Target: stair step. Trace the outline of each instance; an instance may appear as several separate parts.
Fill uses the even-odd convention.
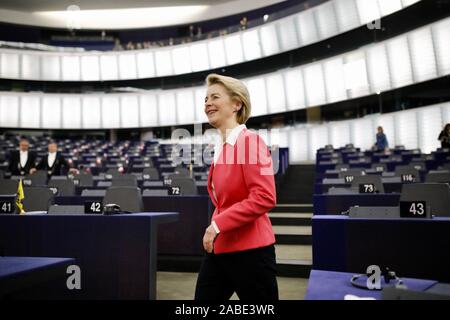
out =
[[[277,259],[277,275],[284,277],[295,277],[308,278],[312,265],[312,247],[309,245],[297,245],[293,244],[289,245],[279,244],[275,244]],[[158,271],[174,272],[193,272],[197,273],[200,269],[201,263],[204,258],[203,256],[176,256],[158,255],[157,268]]]
[[[301,244],[304,245],[312,245],[312,236],[310,235],[306,235],[286,234],[277,234],[275,235],[276,243],[280,244],[293,245]]]
[[[297,203],[290,204],[284,203],[282,204],[278,204],[270,211],[273,212],[287,212],[308,213],[312,213],[313,211],[313,205],[311,204],[295,204]]]
[[[311,235],[312,233],[312,228],[309,226],[273,226],[273,230],[275,234],[281,234],[300,235]]]
[[[277,244],[301,245],[312,245],[312,231],[310,226],[279,226],[275,225],[273,228],[275,235]]]
[[[311,207],[314,205],[312,204],[293,203],[281,203],[276,205],[278,207]]]
[[[292,212],[270,212],[269,215],[269,217],[288,218],[296,218],[311,219],[313,215],[312,213],[308,213]]]
[[[275,245],[277,260],[277,272],[279,276],[290,277],[297,277],[308,278],[312,267],[312,245],[283,245],[277,244]]]
[[[279,225],[294,226],[310,226],[311,222],[312,214],[308,213],[296,213],[277,212],[273,213],[269,213],[269,216],[271,220],[272,225],[276,225],[281,226]]]
[[[275,246],[277,259],[284,260],[301,260],[312,261],[312,246],[310,245],[288,245],[276,244]]]
[[[277,259],[277,264],[281,264],[296,265],[305,265],[310,266],[312,265],[312,261],[310,260],[302,260],[284,259]]]
[[[312,261],[308,260],[291,260],[277,259],[277,263],[276,267],[278,276],[287,277],[292,277],[309,278],[310,272],[312,268]]]
[[[312,203],[312,198],[315,175],[315,164],[290,164],[286,173],[279,181],[279,185],[277,187],[277,200],[283,203]],[[308,211],[312,213],[312,210]]]
[[[158,255],[157,264],[157,271],[176,272],[199,272],[201,264],[204,258],[203,256],[184,256],[162,255]]]
[[[278,194],[277,197],[278,200],[288,204],[290,203],[294,204],[298,202],[300,200],[308,201],[312,201],[312,196],[313,192],[311,191],[310,193],[308,190],[308,195],[304,195],[301,197],[300,197],[296,194],[287,194],[289,195],[282,194]]]

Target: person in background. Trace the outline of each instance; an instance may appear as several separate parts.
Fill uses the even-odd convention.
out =
[[[241,30],[246,30],[248,22],[247,17],[244,16],[240,21],[240,26]]]
[[[202,34],[202,28],[200,27],[198,27],[197,30],[196,38],[199,39],[201,38]]]
[[[374,149],[378,151],[388,151],[389,146],[387,138],[385,134],[384,133],[382,125],[377,128],[376,141],[376,142],[374,146]]]
[[[189,27],[189,37],[192,38],[194,37],[194,27],[195,26],[191,25]]]
[[[117,38],[115,40],[115,45],[113,49],[113,50],[118,51],[119,51],[123,50],[123,46],[121,45],[120,40],[121,39]]]
[[[450,148],[450,123],[447,123],[443,129],[440,133],[438,137],[438,139],[441,143],[441,147],[444,148]]]
[[[126,46],[126,50],[134,50],[134,44],[130,41],[129,41]]]
[[[21,138],[19,144],[19,150],[15,151],[12,151],[10,156],[8,169],[11,173],[11,175],[16,176],[21,175],[21,176],[29,174],[31,170],[35,168],[36,156],[35,152],[29,152],[29,141],[25,138]]]
[[[215,147],[214,158],[208,177],[208,192],[215,207],[210,224],[206,230],[203,239],[203,246],[206,252],[197,280],[195,299],[201,301],[209,300],[216,301],[228,300],[236,292],[240,300],[263,301],[278,300],[278,287],[276,273],[275,237],[268,213],[276,204],[276,194],[272,161],[269,150],[261,137],[246,128],[245,124],[251,113],[250,95],[244,83],[238,79],[211,73],[207,78],[207,93],[205,99],[204,111],[210,124],[218,130],[220,141]]]
[[[36,168],[31,170],[29,174],[32,174],[38,170],[43,170],[47,171],[49,177],[55,175],[61,175],[66,173],[61,171],[63,169],[68,170],[70,173],[77,174],[77,170],[71,167],[67,160],[66,160],[62,154],[57,151],[57,144],[54,142],[50,142],[48,145],[48,153],[45,157],[44,156],[36,167]]]

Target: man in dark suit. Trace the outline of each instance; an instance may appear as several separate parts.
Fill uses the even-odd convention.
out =
[[[57,151],[57,144],[54,142],[50,142],[48,145],[48,153],[45,157],[44,156],[36,167],[36,169],[32,169],[30,173],[33,174],[36,170],[43,170],[47,171],[49,177],[53,175],[61,175],[67,173],[62,171],[63,168],[71,172],[76,172],[76,169],[73,169],[63,155]]]
[[[36,156],[34,152],[29,152],[29,142],[26,138],[21,138],[19,145],[19,150],[12,151],[10,156],[9,163],[8,171],[10,171],[12,175],[25,175],[29,174],[31,170],[35,168]]]

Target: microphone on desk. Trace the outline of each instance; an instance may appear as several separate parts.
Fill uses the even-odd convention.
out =
[[[107,204],[104,206],[103,215],[109,215],[124,214],[128,214],[132,212],[121,210],[120,206],[116,204]]]

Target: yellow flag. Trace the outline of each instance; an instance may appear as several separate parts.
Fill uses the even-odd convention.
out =
[[[16,203],[16,207],[18,208],[19,212],[19,214],[21,214],[25,213],[23,206],[22,201],[25,197],[23,188],[22,179],[20,179],[17,192]]]

